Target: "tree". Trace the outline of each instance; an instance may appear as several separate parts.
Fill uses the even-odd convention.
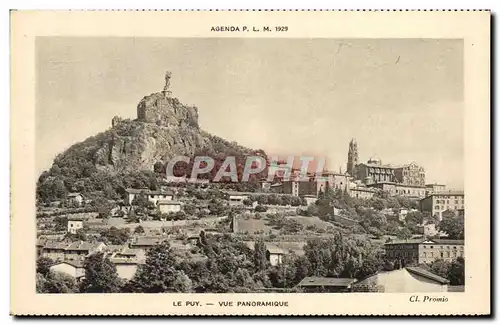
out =
[[[81,291],[89,293],[111,293],[120,292],[122,282],[118,277],[116,266],[107,258],[105,257],[103,253],[99,252],[91,255],[87,257],[84,263],[85,273],[85,277],[81,285]]]
[[[144,228],[140,225],[136,227],[134,231],[135,234],[144,234],[145,232]]]
[[[371,207],[375,208],[377,210],[382,210],[385,208],[385,204],[383,199],[379,198],[374,196],[374,197],[370,199],[369,203]]]
[[[68,218],[66,217],[61,216],[57,216],[54,218],[55,230],[58,231],[62,231],[67,230],[68,225],[67,224],[68,222]]]
[[[128,228],[123,228],[119,229],[114,226],[110,228],[101,232],[101,237],[103,237],[107,243],[110,243],[114,245],[121,245],[125,243],[129,240],[130,236],[130,229]]]
[[[430,266],[430,270],[431,272],[440,276],[447,279],[449,271],[450,267],[450,263],[445,261],[441,259],[436,259],[438,260],[433,261]]]
[[[196,205],[191,203],[186,203],[184,206],[184,212],[188,215],[195,215],[195,214],[197,210]]]
[[[458,257],[457,259],[452,262],[449,269],[447,278],[450,280],[450,284],[453,285],[464,285],[465,283],[465,259],[461,257]]]
[[[147,195],[145,191],[142,192],[134,196],[134,198],[132,201],[132,205],[137,206],[142,208],[146,208],[148,205],[149,200],[147,199]]]
[[[254,247],[254,264],[257,271],[261,271],[266,269],[268,264],[267,257],[267,249],[265,244],[263,240],[259,239],[255,242]]]
[[[209,211],[210,209],[210,214],[214,215],[221,216],[226,212],[226,209],[222,202],[219,199],[213,198],[210,202],[208,206]]]
[[[396,231],[396,236],[401,239],[410,239],[412,235],[411,231],[407,228],[406,227],[402,227]]]
[[[85,229],[78,229],[75,234],[71,233],[66,233],[65,238],[70,240],[73,241],[85,241],[87,240],[87,236],[84,230]]]
[[[168,241],[155,246],[149,250],[146,256],[146,264],[140,265],[134,277],[130,282],[128,286],[132,292],[156,293],[167,292],[190,292],[192,285],[190,278],[182,271],[175,269],[176,263]]]
[[[456,216],[447,216],[443,217],[438,226],[438,229],[446,233],[450,239],[464,239],[464,218],[460,216]]]
[[[266,207],[262,205],[257,205],[254,210],[256,211],[254,212],[265,212],[267,211],[267,207]]]
[[[36,288],[38,293],[78,293],[78,287],[74,278],[66,274],[59,272],[49,272],[45,277],[41,273],[37,273]]]
[[[406,214],[405,221],[407,223],[412,223],[416,225],[420,225],[423,223],[424,219],[424,215],[419,211],[411,211]]]
[[[247,206],[251,206],[253,202],[252,200],[248,199],[244,199],[243,202],[244,205]]]
[[[130,210],[127,217],[127,222],[130,223],[136,223],[140,220],[139,219],[137,215],[134,210],[135,209],[130,209]]]
[[[153,167],[154,172],[160,174],[164,174],[166,171],[165,165],[161,162],[159,161],[155,163]]]
[[[110,218],[111,208],[106,206],[101,206],[99,207],[98,208],[98,217],[101,218]]]
[[[47,257],[41,257],[37,259],[36,266],[36,272],[41,274],[44,276],[45,276],[49,273],[50,269],[50,268],[54,263],[55,262],[51,259]]]

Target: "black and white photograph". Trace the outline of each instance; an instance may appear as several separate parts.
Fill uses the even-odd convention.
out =
[[[299,292],[431,292],[463,291],[465,286],[463,162],[463,40],[410,39],[322,40],[81,38],[40,37],[37,41],[36,166],[38,170],[37,189],[37,293],[184,292],[214,293]]]
[[[94,12],[34,11],[13,14],[11,180],[11,296],[14,314],[81,315],[445,315],[488,313],[490,250],[489,33],[489,12],[242,12],[232,11],[208,12]]]

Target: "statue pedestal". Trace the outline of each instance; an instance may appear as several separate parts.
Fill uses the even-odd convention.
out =
[[[172,96],[172,92],[168,90],[163,90],[162,92],[165,97],[170,97]]]

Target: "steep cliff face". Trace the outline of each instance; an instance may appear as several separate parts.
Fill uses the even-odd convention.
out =
[[[107,139],[100,144],[96,149],[92,159],[94,164],[100,169],[119,171],[151,170],[156,162],[165,162],[177,155],[183,155],[190,156],[194,155],[196,151],[208,145],[208,139],[204,138],[197,127],[190,126],[188,121],[174,116],[170,119],[164,119],[160,120],[166,125],[159,125],[156,123],[144,122],[138,119],[133,121],[127,120],[116,123],[107,133]]]
[[[215,153],[226,151],[251,154],[252,150],[242,147],[206,133],[198,127],[198,108],[183,105],[177,98],[173,98],[168,89],[170,76],[168,73],[164,90],[144,97],[137,105],[137,120],[124,120],[119,117],[112,118],[112,127],[108,130],[73,146],[57,157],[55,162],[58,166],[72,168],[76,161],[80,166],[83,159],[99,170],[113,172],[131,172],[141,170],[152,170],[155,163],[160,162],[165,163],[173,157],[179,155],[193,156],[197,152],[201,151]]]

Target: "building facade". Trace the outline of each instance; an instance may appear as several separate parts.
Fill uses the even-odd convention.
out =
[[[266,256],[271,265],[274,266],[280,265],[283,261],[283,256],[285,255],[285,251],[282,249],[274,245],[267,244]]]
[[[148,189],[126,189],[126,193],[125,202],[127,205],[131,205],[136,197],[140,195],[146,197],[148,201],[153,203],[156,205],[159,200],[163,200],[164,201],[169,200],[173,200],[174,194],[170,191],[152,191]]]
[[[158,201],[158,203],[157,205],[161,213],[173,213],[181,211],[182,207],[182,202],[172,201],[166,200],[168,201]]]
[[[442,192],[446,191],[446,186],[447,185],[434,183],[435,184],[427,184],[425,185],[426,189],[426,195],[430,195],[430,194]]]
[[[83,204],[84,200],[84,198],[82,194],[78,193],[69,193],[68,196],[68,200],[73,202],[79,206],[81,206]]]
[[[389,165],[383,165],[381,160],[376,158],[372,158],[366,163],[361,163],[356,166],[356,174],[355,178],[362,181],[365,184],[369,184],[381,182],[395,182],[395,170],[393,166]]]
[[[412,163],[394,168],[394,173],[396,182],[401,183],[406,185],[410,185],[422,187],[425,187],[425,172],[424,168],[418,165],[414,161]]]
[[[430,263],[437,259],[441,259],[450,262],[458,257],[464,257],[464,240],[438,239],[427,240],[421,239],[411,240],[391,242],[384,245],[385,247],[386,256],[390,259],[400,261],[404,266],[409,265],[415,265],[423,263]]]
[[[60,262],[51,266],[50,271],[63,273],[72,277],[78,280],[82,279],[85,275],[85,269],[81,260],[68,260],[66,261]]]
[[[424,186],[408,185],[400,183],[392,182],[379,182],[366,185],[370,188],[376,188],[386,192],[392,196],[405,196],[411,198],[424,198],[425,196],[426,190]]]
[[[349,195],[352,197],[362,199],[369,199],[373,197],[377,192],[377,190],[371,188],[365,187],[358,187],[354,188],[351,188],[349,192]]]
[[[76,234],[79,229],[83,229],[84,223],[83,218],[81,217],[75,217],[69,216],[68,219],[67,228],[67,232],[72,234]]]
[[[454,212],[458,215],[464,211],[465,206],[464,195],[464,191],[449,191],[445,192],[433,193],[424,198],[420,201],[420,205],[421,211],[425,211],[430,212],[432,216],[437,216],[441,221],[443,216],[443,212],[448,210]]]

